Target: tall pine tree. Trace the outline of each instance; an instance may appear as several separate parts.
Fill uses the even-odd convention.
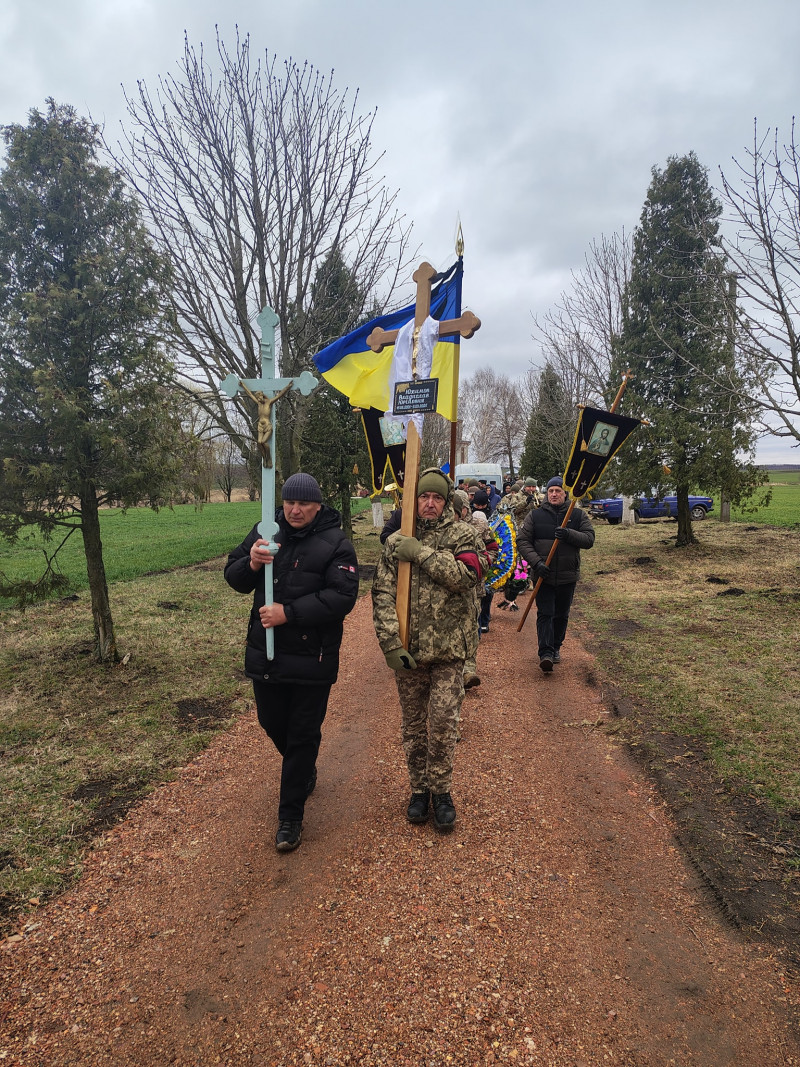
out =
[[[678,545],[694,543],[688,500],[691,490],[725,488],[735,499],[750,491],[758,477],[754,463],[737,458],[752,451],[755,441],[746,400],[737,374],[728,297],[728,273],[718,234],[721,208],[708,183],[707,173],[693,152],[683,157],[671,157],[663,170],[655,168],[634,240],[631,276],[625,293],[622,332],[617,345],[609,390],[614,392],[623,372],[629,368],[634,376],[625,393],[625,413],[645,419],[650,423],[626,448],[614,480],[622,491],[637,494],[656,487],[675,486],[678,502]]]

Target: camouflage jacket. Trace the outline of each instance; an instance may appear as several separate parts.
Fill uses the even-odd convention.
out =
[[[441,517],[435,521],[417,520],[416,536],[424,546],[420,561],[411,565],[411,576],[409,651],[417,662],[422,664],[465,659],[475,654],[477,639],[475,590],[480,581],[477,568],[484,574],[486,557],[482,542],[478,540],[471,525],[456,520],[451,504],[447,504]],[[401,647],[396,606],[397,572],[399,566],[393,551],[399,535],[395,533],[388,538],[377,566],[372,588],[373,618],[378,641],[384,653]]]
[[[513,516],[517,529],[521,529],[525,518],[531,509],[540,503],[537,494],[526,494],[523,489],[504,497],[497,509],[499,513],[506,514],[510,512]]]

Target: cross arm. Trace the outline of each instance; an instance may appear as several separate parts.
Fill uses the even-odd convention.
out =
[[[239,391],[241,387],[245,386],[252,390],[258,390],[263,391],[267,388],[278,391],[292,385],[304,396],[310,395],[319,383],[310,371],[303,371],[296,379],[285,378],[271,379],[268,382],[262,379],[240,379],[237,375],[230,373],[222,382],[220,387],[227,396],[233,398]]]
[[[471,338],[481,325],[480,319],[468,310],[458,318],[442,321],[439,325],[439,337],[457,334],[465,338]],[[400,330],[387,331],[380,327],[375,327],[367,337],[367,344],[372,351],[380,353],[384,347],[395,342]]]

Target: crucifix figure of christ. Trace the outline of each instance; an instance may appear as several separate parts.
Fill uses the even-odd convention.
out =
[[[408,536],[414,536],[416,525],[416,495],[420,462],[420,438],[413,420],[408,422],[403,486],[401,532]],[[417,358],[419,332],[430,313],[432,279],[438,274],[430,263],[422,262],[411,278],[416,284],[416,294],[414,324],[414,334],[411,365],[413,378],[417,379]],[[411,563],[401,560],[398,565],[397,608],[401,643],[408,650],[410,611]],[[480,319],[468,310],[457,318],[441,321],[439,325],[439,337],[456,334],[470,339],[481,326]],[[377,326],[367,337],[367,343],[372,351],[379,353],[385,346],[395,342],[400,330],[387,331]]]
[[[293,388],[305,396],[310,395],[319,383],[309,371],[304,371],[296,379],[274,378],[274,338],[278,317],[270,307],[264,307],[256,319],[261,329],[260,353],[262,372],[260,378],[240,380],[236,374],[229,374],[221,384],[222,391],[231,399],[241,390],[258,404],[257,440],[262,457],[262,519],[258,526],[259,535],[268,542],[269,553],[274,556],[280,547],[273,539],[279,528],[275,518],[275,472],[271,457],[271,447],[275,426],[275,402]],[[274,659],[274,631],[269,627],[266,631],[267,658]],[[270,606],[273,602],[273,583],[265,577],[265,602]],[[262,419],[269,425],[262,425]]]
[[[287,385],[271,398],[259,390],[254,394],[243,380],[239,380],[239,385],[242,389],[256,404],[258,409],[257,432],[257,441],[262,457],[262,466],[269,469],[273,466],[270,443],[274,430],[273,426],[272,409],[275,402],[282,397],[292,388],[294,381],[290,380]]]

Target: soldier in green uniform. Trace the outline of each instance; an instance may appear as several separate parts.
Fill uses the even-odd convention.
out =
[[[452,767],[458,734],[458,720],[464,693],[463,678],[465,660],[475,653],[478,637],[475,622],[475,591],[489,565],[472,527],[458,520],[452,506],[453,484],[439,468],[427,468],[420,476],[417,495],[417,529],[415,538],[394,532],[387,540],[375,574],[372,592],[374,626],[388,666],[394,671],[402,710],[402,737],[412,793],[406,817],[416,824],[427,821],[432,804],[434,825],[440,833],[452,830],[457,816],[451,795]],[[396,607],[398,561],[411,562],[411,604],[408,649],[401,645]]]

